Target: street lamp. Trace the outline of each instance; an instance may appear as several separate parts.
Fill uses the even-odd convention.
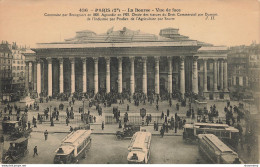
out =
[[[51,106],[52,107],[50,104],[50,121],[52,116],[51,110]]]
[[[85,124],[85,114],[84,109],[85,111],[85,104],[84,106],[85,101],[84,97],[82,100],[83,104],[83,113],[82,111],[83,117],[83,121]]]

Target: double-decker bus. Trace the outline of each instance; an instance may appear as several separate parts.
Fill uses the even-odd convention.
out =
[[[55,151],[57,153],[56,154],[54,158],[54,163],[57,164],[62,164],[77,163],[80,158],[86,156],[86,151],[90,148],[91,142],[91,130],[78,130],[72,132],[63,139],[61,144],[59,148]]]
[[[244,162],[240,160],[237,153],[235,152],[221,141],[219,138],[212,134],[200,134],[198,135],[199,141],[199,145],[198,143],[200,153],[202,153],[211,163],[218,164],[229,164],[238,163],[242,163]]]
[[[196,123],[192,124],[186,124],[184,125],[183,138],[185,141],[190,140],[196,140],[199,134],[213,134],[218,137],[226,143],[234,148],[238,148],[237,147],[239,139],[239,130],[233,127],[226,124],[222,124],[206,123]]]
[[[129,152],[127,157],[128,163],[148,163],[148,161],[150,156],[151,138],[151,134],[150,132],[146,132],[140,131],[141,132],[136,132],[133,136],[130,142],[128,149]]]

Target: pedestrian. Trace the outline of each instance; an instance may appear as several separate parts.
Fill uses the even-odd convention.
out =
[[[167,109],[167,117],[169,117],[169,109]]]
[[[46,141],[48,137],[48,132],[47,129],[44,133],[45,139]]]
[[[129,111],[129,104],[127,104],[127,111]]]
[[[119,122],[119,128],[122,128],[122,124],[120,119]]]
[[[70,130],[72,133],[73,130],[72,126],[70,126]]]
[[[104,121],[102,121],[102,125],[101,126],[102,130],[104,130]]]
[[[36,154],[38,156],[37,150],[37,146],[35,146],[33,150],[34,151],[33,158]]]
[[[167,122],[165,127],[166,133],[168,133],[169,127],[168,128],[168,124]]]
[[[175,133],[177,133],[178,125],[178,120],[175,120]]]
[[[154,130],[156,130],[156,121],[154,121]]]
[[[160,132],[161,137],[165,136],[164,135],[164,130],[162,126]]]
[[[31,124],[29,120],[28,123],[28,129],[30,129]]]
[[[66,119],[66,124],[68,127],[69,121],[68,116]]]

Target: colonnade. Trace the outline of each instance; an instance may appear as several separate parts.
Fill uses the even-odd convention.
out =
[[[38,94],[42,92],[41,71],[41,66],[42,60],[38,58],[33,67],[32,62],[26,63],[26,85],[28,88],[28,82],[36,83],[36,85],[32,85]],[[87,62],[89,59],[93,59],[94,65],[94,93],[99,93],[99,67],[99,57],[81,57],[82,65],[82,89],[83,93],[87,93]],[[57,59],[59,62],[59,93],[64,93],[64,58],[60,57],[56,58],[47,57],[46,59],[48,63],[48,96],[52,96],[53,92],[53,83],[52,79],[53,71],[52,67],[53,59]],[[117,57],[118,63],[118,93],[122,93],[123,87],[123,70],[122,63],[123,59],[128,58],[130,61],[130,92],[132,95],[135,91],[135,57]],[[227,80],[227,60],[220,60],[219,81],[220,89],[224,91],[228,91]],[[185,56],[179,56],[179,90],[183,97],[185,93]],[[199,94],[198,81],[198,57],[193,55],[192,60],[192,92]],[[155,55],[154,60],[154,65],[155,70],[154,77],[154,89],[156,94],[160,94],[160,57]],[[147,57],[143,55],[142,60],[142,90],[144,94],[147,94],[148,87],[147,84]],[[168,55],[167,60],[168,72],[167,70],[168,78],[168,93],[172,94],[173,90],[172,86],[173,66],[173,57],[169,56]],[[70,93],[75,93],[75,58],[69,58],[70,64],[70,88]],[[111,89],[110,84],[111,73],[110,69],[111,59],[110,57],[105,57],[106,67],[105,65],[106,73],[106,92],[109,93]],[[213,69],[214,73],[213,78],[213,84],[214,82],[213,90],[217,92],[218,78],[217,63],[217,59],[213,59]],[[207,92],[207,63],[208,59],[203,59],[203,92]],[[38,69],[34,69],[35,66]],[[31,72],[34,70],[34,73]]]

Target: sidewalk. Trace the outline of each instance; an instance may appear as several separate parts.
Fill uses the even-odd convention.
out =
[[[37,128],[33,128],[33,133],[44,133],[45,129],[46,130],[50,133],[70,133],[70,126],[72,126],[74,128],[78,126],[74,125],[70,125],[70,123],[67,127],[65,124],[57,124],[54,126],[50,126],[46,124],[39,124],[38,123]],[[123,131],[123,129],[118,128],[118,126],[117,124],[109,125],[105,125],[104,130],[101,129],[101,125],[99,124],[91,124],[90,127],[92,131],[92,134],[109,135],[115,135],[117,131]],[[146,129],[146,131],[148,131],[152,133],[152,135],[160,135],[160,132],[158,131],[154,131],[153,126],[154,125],[151,125],[147,126],[141,127],[141,129]],[[164,136],[182,136],[182,134],[183,130],[180,130],[178,129],[177,133],[174,133],[174,130],[169,130],[169,132],[164,134],[166,135]],[[159,128],[160,130],[160,127]]]

